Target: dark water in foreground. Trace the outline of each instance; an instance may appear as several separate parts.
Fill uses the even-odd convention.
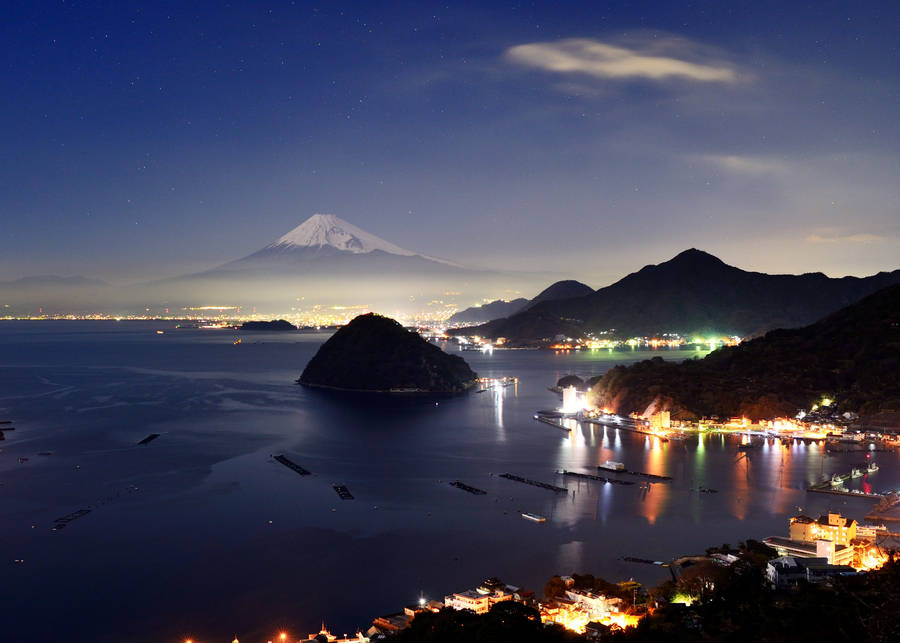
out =
[[[652,584],[661,578],[658,568],[621,562],[622,555],[663,560],[718,544],[787,533],[787,518],[800,509],[813,515],[833,508],[861,520],[873,501],[805,493],[808,483],[849,469],[861,459],[855,454],[827,455],[819,445],[766,445],[745,458],[736,452],[737,437],[715,436],[663,443],[635,434],[585,427],[569,434],[532,420],[533,411],[558,403],[545,388],[563,374],[597,375],[615,364],[647,358],[651,352],[553,354],[547,351],[463,355],[481,376],[519,376],[518,388],[448,399],[388,402],[307,391],[292,383],[324,337],[270,333],[243,334],[244,343],[234,346],[235,331],[173,330],[174,323],[112,322],[0,322],[0,419],[12,419],[16,428],[0,446],[0,607],[3,641],[177,641],[191,635],[195,641],[265,640],[282,628],[301,634],[316,631],[323,618],[337,632],[349,632],[424,595],[430,598],[473,586],[491,574],[538,591],[554,573],[589,572],[614,580],[632,577]],[[564,481],[553,474],[559,468],[588,471],[607,459],[624,461],[629,468],[672,475],[676,480],[649,489]],[[897,454],[877,454],[882,469],[865,482],[877,490],[899,485]],[[505,471],[569,487],[565,496],[490,475]],[[282,451],[315,474],[303,478],[269,458]],[[94,510],[54,534],[53,520],[82,508]],[[487,491],[475,497],[447,485],[456,478]],[[356,500],[340,501],[330,484],[347,484]],[[546,525],[525,521],[520,510],[546,515]],[[162,436],[145,447],[135,445],[151,432]],[[718,494],[697,494],[697,485],[720,489]]]

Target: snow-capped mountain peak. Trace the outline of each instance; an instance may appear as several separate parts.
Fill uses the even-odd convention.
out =
[[[302,248],[331,247],[341,251],[357,254],[363,254],[378,250],[391,254],[405,256],[414,256],[418,253],[407,250],[369,233],[346,221],[332,214],[315,214],[266,248],[284,250],[294,247]]]

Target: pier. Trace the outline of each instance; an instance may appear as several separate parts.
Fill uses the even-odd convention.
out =
[[[146,445],[161,436],[157,433],[152,433],[140,441],[139,440],[138,445]]]
[[[635,485],[633,481],[620,480],[591,474],[563,470],[556,472],[559,474],[567,477],[571,477],[606,483],[625,485]]]
[[[866,476],[877,471],[866,471],[863,475],[863,468],[854,469],[854,470],[847,474],[835,474],[832,479],[819,483],[811,485],[807,488],[807,492],[825,493],[844,496],[868,498],[885,498],[884,494],[854,490],[848,490],[834,487],[833,480],[836,478],[840,480],[841,484],[846,481],[858,477]],[[855,471],[858,475],[854,476]]]
[[[819,485],[810,486],[807,490],[809,492],[823,493],[835,495],[863,498],[885,498],[884,494],[874,493],[875,492],[868,493],[860,491],[853,491],[836,489],[831,486],[830,481]]]
[[[540,415],[535,415],[534,418],[538,421],[559,429],[568,433],[572,430],[562,425],[558,422],[550,418]]]
[[[458,480],[448,483],[452,486],[460,489],[474,495],[486,495],[487,493],[485,490],[479,489],[466,484]]]
[[[568,488],[560,487],[543,482],[530,479],[508,473],[502,473],[499,477],[514,481],[515,481],[553,491],[557,493],[568,493]]]
[[[301,466],[295,463],[282,454],[273,457],[275,460],[280,463],[302,476],[311,475],[311,472],[307,470]]]
[[[600,420],[591,418],[587,418],[580,420],[583,423],[587,423],[631,432],[656,437],[663,441],[668,441],[668,438],[660,435],[648,429],[638,426],[632,419],[624,420],[620,423]]]
[[[348,488],[344,485],[332,484],[333,488],[340,498],[342,500],[351,500],[355,497],[350,493]]]

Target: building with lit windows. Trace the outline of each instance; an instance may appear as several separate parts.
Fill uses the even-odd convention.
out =
[[[849,546],[852,540],[857,539],[857,524],[855,520],[845,518],[837,513],[829,513],[816,519],[801,515],[790,518],[790,540],[813,542],[820,539],[829,540],[835,544]]]
[[[514,600],[517,588],[507,586],[497,579],[493,578],[485,581],[476,589],[455,593],[445,597],[444,606],[459,610],[467,609],[479,614],[486,614],[495,603],[508,600]]]

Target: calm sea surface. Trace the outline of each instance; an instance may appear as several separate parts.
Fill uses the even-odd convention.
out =
[[[196,641],[265,640],[282,628],[301,634],[317,631],[323,619],[338,634],[367,628],[374,616],[398,610],[421,595],[438,599],[492,575],[539,592],[550,575],[576,572],[653,583],[663,578],[660,568],[621,561],[623,556],[665,560],[727,542],[787,533],[787,517],[799,511],[816,515],[831,509],[861,520],[873,501],[806,493],[806,485],[859,463],[859,454],[826,454],[819,445],[766,445],[746,456],[737,452],[737,437],[714,436],[662,443],[645,436],[586,425],[569,433],[532,420],[533,412],[559,404],[547,388],[564,374],[592,375],[657,354],[643,351],[556,354],[547,350],[462,354],[481,376],[518,376],[518,387],[460,397],[393,401],[325,394],[300,388],[293,382],[326,336],[174,329],[174,322],[0,322],[0,418],[15,421],[0,448],[0,609],[3,641],[178,641],[189,635]],[[588,472],[607,459],[623,461],[629,468],[674,476],[671,484],[623,486],[567,481],[553,474],[559,468]],[[897,454],[876,454],[882,469],[861,483],[878,490],[900,485]],[[504,471],[569,487],[569,494],[559,494],[496,477]],[[282,452],[315,474],[303,478],[270,458]],[[53,532],[54,519],[88,507],[92,512]],[[489,492],[473,497],[447,484],[458,479]],[[342,502],[331,484],[346,484],[356,499]],[[521,510],[548,516],[545,525],[523,520]],[[136,444],[151,432],[162,436],[145,447]],[[720,490],[718,494],[697,493],[700,485]],[[694,354],[662,352],[663,357],[686,358]]]

